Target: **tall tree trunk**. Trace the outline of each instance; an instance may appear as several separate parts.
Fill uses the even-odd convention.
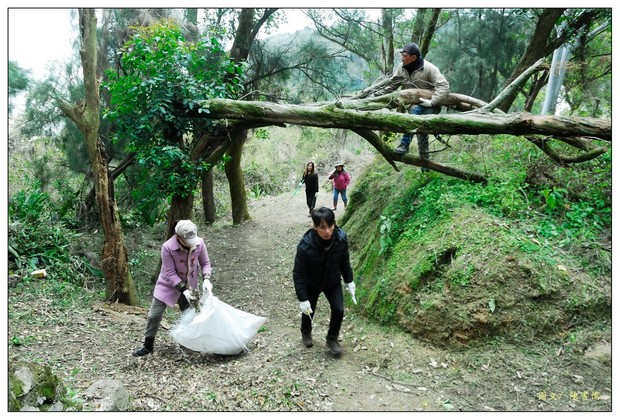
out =
[[[182,197],[178,195],[173,195],[171,199],[171,207],[168,216],[168,227],[165,239],[170,238],[174,233],[174,229],[176,221],[181,220],[191,219],[193,211],[194,194],[191,194],[185,197]]]
[[[546,93],[541,112],[544,115],[555,115],[560,91],[571,54],[571,47],[564,45],[554,52],[550,70]]]
[[[167,220],[168,224],[166,239],[170,237],[174,231],[174,225],[175,221],[186,219],[191,219],[192,215],[194,196],[193,192],[189,192],[186,196],[182,196],[176,193],[172,195],[170,207]],[[164,130],[164,136],[169,143],[181,145],[183,144],[183,137],[174,130]]]
[[[383,34],[382,49],[382,66],[381,70],[383,75],[391,75],[394,67],[394,52],[395,48],[394,43],[394,30],[393,26],[394,20],[394,11],[391,9],[384,9],[381,10],[381,30]]]
[[[528,92],[524,107],[524,112],[531,112],[533,108],[536,99],[540,91],[547,83],[549,71],[545,69],[540,75],[536,76],[532,81],[529,92]]]
[[[425,29],[425,18],[426,14],[429,9],[425,8],[417,8],[416,11],[415,17],[413,25],[413,30],[411,35],[410,42],[414,42],[420,45],[424,37]]]
[[[416,11],[410,42],[414,42],[418,44],[421,53],[423,57],[427,54],[430,48],[431,41],[434,35],[439,17],[442,9],[440,8],[433,9],[419,8]]]
[[[104,145],[98,138],[98,133],[100,121],[100,108],[99,85],[97,71],[97,41],[96,36],[97,22],[94,9],[78,9],[82,42],[80,53],[82,64],[86,97],[84,102],[74,106],[60,100],[59,106],[63,112],[74,121],[84,136],[92,169],[95,186],[96,199],[99,209],[104,238],[101,267],[106,281],[106,297],[108,301],[116,301],[130,305],[136,305],[135,288],[128,266],[127,253],[123,238],[121,226],[115,201],[113,184],[110,179]]]
[[[247,130],[244,130],[235,135],[235,139],[228,152],[232,159],[225,164],[225,170],[230,186],[231,201],[233,224],[238,224],[250,218],[247,206],[247,196],[245,190],[244,179],[241,164],[242,149],[247,137]],[[255,24],[254,20],[255,14],[255,9],[249,8],[241,10],[239,15],[238,26],[231,51],[231,56],[235,62],[239,63],[247,60],[249,54],[250,48],[260,29],[270,15],[274,13],[277,9],[266,9],[264,13]]]
[[[430,48],[430,45],[436,29],[438,20],[442,9],[440,8],[431,9],[431,15],[427,23],[423,38],[419,41],[419,45],[422,56],[426,56]]]
[[[232,145],[228,150],[231,159],[225,163],[225,170],[229,183],[230,189],[233,224],[235,225],[251,219],[247,205],[247,197],[245,187],[243,172],[241,168],[241,161],[243,146],[247,138],[247,130],[242,130],[236,136]]]
[[[194,8],[188,8],[184,10],[185,19],[187,23],[187,33],[188,31],[187,39],[192,41],[196,41],[200,36],[200,32],[198,28],[198,9]]]
[[[185,196],[174,193],[171,198],[170,208],[167,219],[167,228],[165,236],[162,240],[164,241],[171,237],[175,233],[174,229],[175,225],[178,220],[191,219],[192,215],[194,196],[193,192]],[[183,136],[173,129],[171,126],[163,130],[163,136],[169,144],[183,145]],[[162,264],[161,258],[155,271],[151,277],[151,281],[155,283],[159,275]]]
[[[208,171],[203,173],[201,177],[201,191],[203,206],[204,222],[208,224],[215,222],[215,218],[216,214],[215,209],[215,202],[213,190],[213,177],[212,166]],[[188,40],[196,41],[199,37],[200,34],[198,28],[198,9],[192,8],[194,9],[185,9],[185,15],[188,25],[189,34],[187,37]],[[193,134],[194,138],[200,138],[203,134],[201,129],[195,128]],[[197,152],[194,148],[194,152],[197,153]]]
[[[210,224],[215,222],[216,218],[215,205],[215,201],[213,189],[214,188],[213,175],[213,169],[212,167],[201,176],[202,185],[202,196],[204,219],[205,223]]]

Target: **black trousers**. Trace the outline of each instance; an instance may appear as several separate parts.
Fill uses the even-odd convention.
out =
[[[306,193],[306,197],[307,205],[309,209],[310,210],[314,209],[316,204],[316,197],[315,193],[311,193],[311,194]]]
[[[313,312],[311,316],[313,317],[316,313],[317,300],[322,292],[330,304],[331,316],[327,335],[336,338],[338,337],[344,315],[344,301],[342,288],[340,284],[338,284],[333,287],[324,290],[308,288],[307,292],[309,301]],[[302,313],[301,322],[301,329],[306,331],[312,329],[311,317]]]

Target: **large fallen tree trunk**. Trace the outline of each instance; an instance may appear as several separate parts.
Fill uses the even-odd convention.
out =
[[[267,102],[218,99],[204,100],[201,108],[188,111],[180,104],[175,104],[180,117],[206,118],[221,121],[220,127],[224,133],[236,128],[250,128],[273,125],[282,126],[286,124],[352,130],[365,139],[398,171],[397,161],[434,170],[447,175],[477,182],[487,182],[484,175],[450,167],[409,154],[401,155],[395,154],[376,132],[433,134],[442,142],[440,135],[492,135],[505,134],[524,137],[557,163],[563,165],[590,160],[606,152],[607,148],[593,145],[592,140],[612,141],[611,120],[605,119],[535,115],[524,113],[507,114],[496,110],[497,103],[504,97],[519,89],[536,72],[545,67],[544,60],[540,59],[526,70],[500,93],[497,99],[489,103],[461,94],[451,93],[439,104],[451,110],[462,111],[459,115],[451,112],[434,115],[411,115],[403,111],[410,106],[420,103],[420,98],[431,98],[431,91],[416,89],[397,90],[403,82],[397,77],[386,78],[355,95],[335,101],[302,105],[282,104]],[[564,155],[550,145],[551,140],[560,141],[580,152],[578,156]]]
[[[222,121],[226,130],[243,127],[247,128],[274,125],[281,126],[287,124],[352,130],[367,140],[398,171],[395,161],[400,161],[406,164],[423,167],[455,177],[476,182],[487,182],[484,175],[458,169],[410,155],[401,156],[394,153],[374,131],[455,135],[462,134],[479,135],[506,134],[525,137],[555,160],[564,164],[592,159],[607,150],[603,147],[595,148],[583,142],[589,139],[611,140],[611,121],[604,119],[533,115],[528,113],[504,114],[481,111],[485,103],[463,95],[451,94],[444,104],[464,109],[478,109],[474,112],[457,114],[413,115],[391,111],[383,108],[400,108],[419,102],[419,98],[428,95],[427,91],[412,89],[359,100],[342,100],[335,103],[306,105],[278,104],[270,102],[213,99],[204,101],[201,109],[184,113],[184,117],[205,118]],[[546,141],[536,140],[541,137],[556,139],[574,147],[576,143],[587,153],[577,157],[561,156],[556,154]]]
[[[200,118],[235,120],[239,123],[270,125],[290,124],[328,128],[371,130],[406,133],[410,132],[432,134],[488,134],[535,135],[597,138],[611,142],[611,120],[580,117],[569,118],[560,116],[536,115],[527,113],[507,114],[472,113],[464,114],[411,115],[387,111],[359,111],[341,108],[338,103],[321,106],[284,105],[268,102],[219,99],[211,99],[203,102],[202,110],[185,115]]]

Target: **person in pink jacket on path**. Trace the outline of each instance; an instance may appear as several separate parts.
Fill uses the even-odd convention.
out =
[[[327,179],[327,181],[331,181],[333,184],[333,206],[332,211],[337,211],[338,196],[340,195],[344,204],[344,208],[346,209],[348,201],[347,194],[346,195],[348,184],[349,186],[351,180],[349,175],[344,169],[344,162],[338,162],[334,165],[335,169],[332,173]]]
[[[175,234],[162,245],[161,252],[162,267],[154,289],[153,298],[148,314],[143,347],[133,352],[134,356],[143,356],[153,352],[155,337],[159,328],[163,315],[167,307],[172,307],[178,302],[182,311],[188,308],[191,302],[197,300],[198,279],[198,272],[202,273],[203,279],[203,289],[205,293],[211,293],[212,286],[210,280],[212,270],[206,246],[203,239],[197,236],[197,226],[189,220],[179,220],[175,226]]]

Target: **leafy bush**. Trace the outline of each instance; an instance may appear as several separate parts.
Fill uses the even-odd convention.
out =
[[[222,34],[207,33],[194,40],[186,39],[182,28],[171,21],[161,21],[150,26],[135,28],[135,32],[123,47],[123,53],[120,59],[124,72],[108,71],[108,80],[103,86],[110,94],[110,107],[103,112],[104,120],[113,121],[116,128],[113,141],[128,141],[127,151],[136,152],[136,161],[142,170],[137,172],[137,181],[141,187],[132,191],[133,198],[137,204],[139,212],[149,225],[161,219],[163,202],[172,196],[187,197],[195,193],[202,175],[209,167],[193,155],[203,135],[212,135],[217,131],[216,122],[206,122],[199,118],[177,118],[175,107],[182,106],[188,111],[208,113],[208,109],[203,109],[203,100],[210,98],[236,98],[242,88],[244,65],[235,63],[227,54],[222,43]]]
[[[19,190],[9,201],[9,220],[21,220],[25,223],[32,222],[38,220],[41,215],[49,212],[49,195],[41,189],[41,182],[37,180],[32,180],[29,190]]]
[[[49,280],[66,281],[72,281],[78,284],[83,284],[86,278],[100,277],[101,273],[85,259],[71,253],[72,245],[80,242],[80,235],[71,231],[63,224],[55,210],[57,203],[53,203],[47,193],[41,191],[39,181],[33,181],[29,188],[19,191],[9,198],[9,219],[8,230],[9,270],[14,271],[19,271],[25,278],[29,278],[29,274],[32,270],[46,268]]]

